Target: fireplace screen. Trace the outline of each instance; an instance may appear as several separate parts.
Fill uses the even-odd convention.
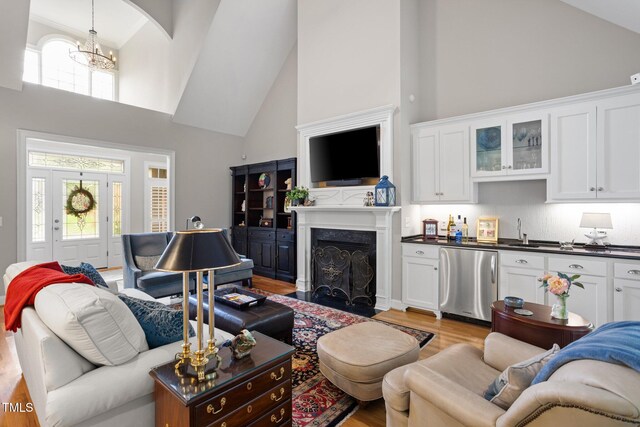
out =
[[[346,298],[348,305],[353,305],[355,300],[362,299],[370,306],[374,305],[375,291],[371,286],[375,271],[369,262],[369,256],[364,252],[359,250],[351,251],[340,249],[334,246],[324,246],[312,248],[312,287],[314,295],[321,291],[333,297],[342,296]]]

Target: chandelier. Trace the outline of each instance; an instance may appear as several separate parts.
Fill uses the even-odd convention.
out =
[[[92,23],[87,40],[85,42],[84,46],[81,47],[80,42],[77,42],[77,50],[70,50],[69,53],[70,57],[76,62],[86,66],[92,70],[110,70],[115,68],[116,60],[111,51],[108,56],[104,55],[97,41],[97,33],[94,28],[94,0],[92,0]]]

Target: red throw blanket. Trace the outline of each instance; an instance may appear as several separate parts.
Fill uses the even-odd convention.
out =
[[[23,271],[14,278],[8,288],[5,300],[4,312],[5,328],[14,332],[21,327],[21,315],[22,309],[26,306],[33,305],[35,300],[36,294],[43,288],[48,285],[64,283],[82,283],[95,285],[89,278],[82,274],[68,275],[64,273],[58,262],[50,262],[33,266]]]

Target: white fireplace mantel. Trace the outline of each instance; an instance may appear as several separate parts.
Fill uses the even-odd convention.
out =
[[[400,211],[400,207],[372,207],[339,205],[339,206],[325,205],[321,206],[297,207],[292,208],[297,214],[297,224],[298,228],[297,241],[298,272],[296,283],[298,291],[311,291],[310,271],[311,261],[311,228],[321,228],[372,231],[376,232],[376,309],[387,310],[391,307],[391,298],[393,274],[393,214]]]

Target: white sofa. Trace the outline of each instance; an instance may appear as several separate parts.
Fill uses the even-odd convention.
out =
[[[20,364],[41,426],[117,426],[121,427],[138,426],[155,426],[154,383],[148,372],[153,367],[174,359],[176,353],[181,350],[179,342],[142,352],[127,362],[117,366],[95,366],[81,356],[54,334],[42,321],[33,307],[23,309],[21,320],[22,326],[14,335],[16,348]],[[4,276],[5,291],[16,274],[36,263],[25,262],[8,266]],[[136,289],[127,289],[122,292],[132,297],[153,300],[150,296]],[[216,342],[221,342],[233,336],[216,328]]]

